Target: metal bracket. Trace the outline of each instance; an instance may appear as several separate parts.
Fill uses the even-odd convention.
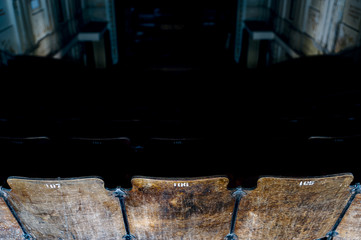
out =
[[[351,193],[356,194],[361,194],[361,184],[359,183],[354,184],[356,185],[350,186],[352,187],[351,192]]]
[[[223,239],[228,240],[238,240],[238,236],[234,233],[235,226],[237,218],[238,210],[240,201],[247,193],[241,188],[237,188],[232,194],[232,196],[236,199],[232,215],[231,223],[230,228],[230,233]]]
[[[128,240],[136,239],[137,238],[133,235],[129,234],[125,235],[121,238],[123,239]]]
[[[120,188],[116,188],[116,189],[113,194],[115,194],[113,195],[119,199],[119,201],[122,213],[124,225],[126,233],[122,238],[126,240],[129,240],[136,239],[136,237],[130,233],[129,224],[126,211],[125,204],[125,198],[127,194],[124,190]]]
[[[20,227],[23,232],[23,236],[25,240],[31,240],[35,238],[33,237],[28,233],[27,232],[17,215],[15,211],[8,200],[8,194],[1,185],[0,188],[0,198],[1,196],[4,200],[7,206],[15,219],[18,223]]]
[[[350,189],[351,196],[343,210],[340,215],[333,227],[331,231],[327,233],[326,238],[327,236],[327,240],[332,240],[333,238],[334,237],[338,235],[338,234],[336,231],[338,226],[351,205],[356,195],[361,193],[361,187],[360,183],[354,184],[356,185],[351,186],[351,191]]]
[[[329,240],[334,239],[332,238],[338,235],[338,232],[335,231],[331,231],[326,234],[327,240]]]
[[[120,198],[124,198],[127,194],[124,190],[120,188],[116,188],[116,189],[113,193],[115,197]]]
[[[8,195],[5,191],[1,185],[0,188],[0,197],[3,197],[5,201],[8,197]]]
[[[33,240],[34,239],[30,234],[26,233],[23,234],[24,240]]]
[[[244,191],[243,190],[242,188],[237,188],[237,190],[232,193],[232,196],[236,198],[242,198],[248,194]]]
[[[238,240],[239,239],[237,235],[233,233],[231,233],[227,235],[224,239],[225,240]]]

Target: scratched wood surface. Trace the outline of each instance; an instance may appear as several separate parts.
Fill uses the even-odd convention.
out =
[[[23,238],[23,233],[18,223],[12,214],[4,200],[0,196],[0,239],[3,240],[22,240]]]
[[[120,240],[125,233],[123,221],[118,199],[111,195],[109,191],[104,188],[104,183],[101,179],[97,178],[59,179],[52,180],[40,179],[32,179],[12,177],[8,179],[8,183],[11,188],[8,198],[25,228],[31,235],[37,239],[51,240],[52,239],[75,239],[88,240],[95,239]]]
[[[336,231],[339,234],[333,239],[338,240],[361,240],[361,194],[357,194],[351,205],[343,218]]]
[[[352,174],[342,174],[338,175],[310,178],[286,178],[266,177],[258,179],[257,188],[249,192],[240,202],[235,232],[240,239],[254,240],[255,239],[267,239],[288,240],[292,239],[303,240],[309,240],[323,238],[330,231],[341,213],[350,196],[349,186],[353,179]]]
[[[132,189],[128,194],[126,201],[126,207],[128,215],[131,233],[140,240],[176,240],[180,239],[205,240],[209,239],[214,240],[223,239],[229,232],[231,220],[231,216],[234,205],[234,200],[231,195],[231,192],[227,189],[228,179],[223,177],[216,177],[193,179],[156,179],[139,177],[132,179]]]

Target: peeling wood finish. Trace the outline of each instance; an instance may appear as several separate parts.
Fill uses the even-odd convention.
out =
[[[223,240],[230,230],[235,199],[231,196],[232,192],[227,188],[228,178],[215,176],[202,178],[174,179],[136,177],[132,179],[133,189],[126,191],[125,202],[131,234],[138,240],[202,240]],[[318,177],[298,178],[263,177],[259,179],[256,189],[246,191],[247,195],[242,198],[240,202],[235,229],[235,233],[240,240],[272,239],[277,240],[310,240],[324,238],[333,227],[351,196],[350,185],[353,179],[352,173]],[[35,239],[58,240],[72,239],[87,240],[121,240],[126,233],[119,202],[112,192],[105,189],[103,180],[96,178],[46,179],[35,179],[11,177],[8,182],[12,190],[4,192],[25,230]],[[361,194],[357,194],[337,229],[338,235],[332,239],[338,240],[361,240]],[[4,200],[0,196],[0,239],[9,240],[23,240],[23,232]]]
[[[13,207],[27,232],[37,239],[51,240],[68,239],[75,239],[88,240],[95,239],[120,240],[125,233],[123,221],[118,199],[113,196],[112,193],[104,188],[104,183],[101,179],[95,178],[90,178],[43,180],[20,178],[13,177],[8,179],[8,183],[12,189],[9,193],[8,199]]]
[[[353,179],[353,174],[342,174],[329,176],[313,178],[287,178],[265,177],[258,180],[257,188],[249,192],[240,202],[235,232],[241,240],[267,239],[288,240],[292,239],[303,240],[309,240],[323,238],[332,228],[348,201],[351,195],[349,186]]]
[[[22,240],[23,238],[23,233],[18,223],[12,214],[4,200],[0,196],[0,239],[3,240]]]
[[[126,207],[131,232],[138,240],[175,240],[179,239],[206,240],[221,240],[229,233],[230,225],[234,204],[234,200],[231,195],[231,191],[227,190],[228,179],[224,177],[216,177],[192,179],[161,179],[137,177],[132,179],[132,190],[128,192],[126,199]]]
[[[355,198],[352,203],[341,222],[336,231],[339,234],[333,239],[338,240],[361,240],[361,194],[357,194]]]

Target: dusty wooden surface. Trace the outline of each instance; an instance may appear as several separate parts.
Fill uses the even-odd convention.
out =
[[[12,214],[2,197],[0,197],[0,239],[3,240],[22,240],[23,238],[23,233],[18,223]]]
[[[357,194],[355,198],[352,203],[341,222],[336,230],[337,233],[338,231],[338,236],[337,236],[333,239],[338,240],[361,240],[361,194]]]
[[[227,190],[228,179],[223,177],[217,177],[193,179],[160,179],[142,178],[132,178],[132,189],[128,194],[126,201],[126,207],[128,215],[131,233],[141,240],[175,240],[179,239],[206,240],[221,240],[229,233],[231,218],[234,205],[234,200],[231,195],[231,191]]]
[[[255,239],[267,239],[288,240],[292,239],[303,240],[310,240],[324,237],[332,228],[342,211],[350,196],[350,191],[349,186],[353,179],[352,174],[343,174],[339,175],[315,178],[287,178],[265,177],[258,180],[257,188],[249,192],[242,200],[239,206],[239,209],[235,232],[240,239],[254,240]]]
[[[9,178],[8,183],[12,189],[8,198],[25,228],[31,235],[37,239],[51,240],[52,239],[80,239],[85,240],[98,239],[117,240],[121,239],[124,234],[124,226],[118,200],[108,191],[104,188],[104,184],[102,180],[97,178],[86,178],[57,180],[41,180],[21,178]]]

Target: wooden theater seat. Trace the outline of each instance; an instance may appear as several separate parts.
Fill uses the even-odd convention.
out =
[[[154,137],[150,139],[151,144],[154,145],[162,146],[175,145],[194,145],[203,143],[204,140],[201,138],[196,138],[178,137]]]
[[[168,179],[154,178],[136,177],[132,179],[132,190],[128,194],[125,200],[131,235],[132,233],[137,239],[158,240],[175,240],[179,239],[206,240],[222,240],[229,232],[230,225],[234,204],[234,200],[231,195],[231,191],[227,190],[228,179],[224,177],[194,178],[186,179]]]
[[[0,197],[0,239],[5,240],[20,240],[24,239],[22,230],[6,203],[2,197]]]
[[[35,137],[1,137],[0,135],[0,145],[11,145],[15,144],[22,145],[39,145],[50,144],[50,140],[49,138],[45,136]]]
[[[240,202],[235,230],[235,234],[241,239],[267,239],[288,240],[292,239],[303,240],[311,240],[325,237],[332,228],[342,212],[348,201],[351,195],[350,190],[350,184],[353,179],[353,174],[341,174],[328,176],[308,178],[293,178],[263,177],[258,180],[257,188],[249,192]]]
[[[8,183],[11,188],[8,199],[25,229],[33,238],[46,240],[55,239],[107,239],[112,240],[121,239],[124,234],[124,226],[119,202],[113,194],[104,188],[104,183],[101,179],[97,178],[49,179],[32,179],[16,177],[8,178]]]
[[[121,147],[128,148],[130,148],[131,143],[129,138],[125,137],[111,137],[107,138],[99,137],[73,137],[69,139],[69,140],[71,144],[75,144],[94,145],[117,145]]]
[[[336,230],[337,234],[334,238],[334,240],[361,240],[361,194],[357,194],[342,220]]]

